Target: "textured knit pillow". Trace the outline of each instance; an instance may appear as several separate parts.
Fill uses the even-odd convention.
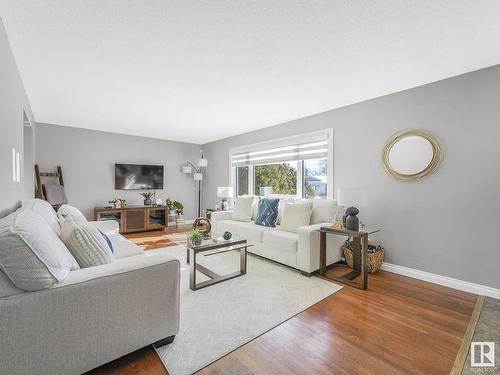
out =
[[[77,223],[82,222],[86,224],[87,220],[80,210],[78,208],[71,206],[67,204],[63,204],[58,210],[57,212],[61,225],[63,225],[65,221],[68,221]]]
[[[77,261],[81,268],[86,268],[111,263],[115,260],[109,246],[97,228],[89,223],[78,223],[69,221],[65,221],[62,228],[61,234],[61,238],[68,248],[71,253]]]
[[[255,198],[254,196],[241,196],[236,198],[235,203],[235,207],[232,216],[232,220],[245,222],[249,222],[251,220],[253,207],[254,202]]]
[[[286,203],[284,207],[283,214],[281,221],[280,229],[286,231],[293,232],[297,232],[299,227],[310,225],[310,221],[312,212],[312,202],[308,203]]]
[[[275,227],[277,222],[278,214],[279,198],[262,198],[258,204],[258,210],[255,221],[255,224],[270,227]]]

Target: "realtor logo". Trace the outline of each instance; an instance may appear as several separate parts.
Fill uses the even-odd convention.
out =
[[[471,367],[495,367],[495,342],[471,342]]]

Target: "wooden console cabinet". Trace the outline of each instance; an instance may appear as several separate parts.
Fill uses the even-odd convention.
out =
[[[128,206],[124,208],[112,208],[96,207],[94,210],[94,218],[96,221],[107,220],[114,220],[118,222],[120,227],[120,233],[128,233],[164,229],[168,227],[169,208],[165,206]]]

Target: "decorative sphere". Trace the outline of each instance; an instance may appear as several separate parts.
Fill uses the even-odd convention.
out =
[[[224,232],[223,236],[224,240],[230,240],[232,236],[232,235],[229,231],[225,231],[227,232]]]

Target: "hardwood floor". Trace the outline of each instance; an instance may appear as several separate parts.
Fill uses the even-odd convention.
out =
[[[458,351],[477,298],[475,295],[424,282],[383,271],[369,276],[368,291],[362,291],[348,286],[201,370],[199,374],[414,374],[449,374]],[[117,360],[90,372],[92,374],[167,374],[154,350],[148,347]]]

